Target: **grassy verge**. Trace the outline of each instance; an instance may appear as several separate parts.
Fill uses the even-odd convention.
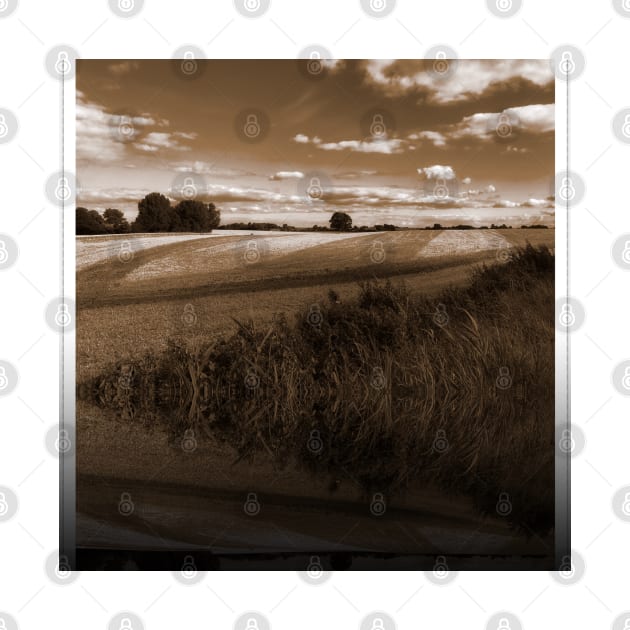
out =
[[[447,492],[469,494],[482,512],[503,514],[517,527],[544,535],[553,526],[554,344],[554,258],[546,247],[527,247],[513,251],[505,264],[476,269],[468,287],[448,290],[436,298],[412,297],[403,284],[364,282],[358,299],[348,302],[331,290],[329,304],[306,308],[291,321],[281,314],[267,327],[241,322],[237,333],[228,338],[191,347],[173,343],[165,353],[114,366],[111,371],[83,386],[81,394],[102,406],[113,407],[124,417],[166,422],[177,432],[208,433],[233,447],[241,458],[263,452],[280,464],[294,463],[315,472],[353,479],[368,491],[393,496],[411,483],[437,484]]]

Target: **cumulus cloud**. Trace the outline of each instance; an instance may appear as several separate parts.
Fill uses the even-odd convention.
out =
[[[470,177],[466,177],[462,179],[462,184],[466,185],[470,185],[472,181]]]
[[[424,175],[428,179],[438,179],[451,180],[455,179],[456,175],[452,167],[438,164],[422,168],[418,168],[417,170],[420,175]]]
[[[304,179],[304,173],[300,171],[279,171],[269,176],[269,180],[276,181],[295,179]]]
[[[256,175],[253,172],[241,169],[227,167],[199,160],[189,162],[172,162],[168,169],[178,172],[190,173],[202,175],[210,177],[231,178]]]
[[[292,139],[296,142],[302,144],[310,144],[321,150],[328,151],[339,151],[350,150],[361,153],[398,154],[403,152],[409,145],[405,140],[394,138],[389,139],[385,138],[377,138],[366,140],[344,140],[328,142],[323,142],[319,137],[315,136],[311,138],[303,134],[298,134]]]
[[[436,147],[444,147],[446,144],[446,139],[445,135],[440,132],[427,130],[429,131],[422,131],[409,134],[408,137],[409,140],[426,140],[431,144]]]
[[[161,149],[178,150],[187,150],[190,148],[184,143],[197,137],[197,133],[180,132],[154,131],[153,129],[166,127],[169,123],[165,120],[147,113],[132,115],[112,113],[100,105],[87,100],[82,92],[78,91],[76,107],[76,143],[77,161],[88,161],[106,163],[117,162],[129,155],[129,149],[133,147],[145,153],[154,153]]]
[[[432,60],[375,60],[366,63],[366,73],[369,81],[391,96],[409,93],[423,89],[427,94],[427,100],[441,104],[467,100],[473,97],[481,95],[493,85],[518,80],[525,80],[540,86],[549,85],[553,80],[553,74],[548,61],[542,60],[456,60],[452,61],[451,73],[436,80]]]
[[[490,184],[484,188],[484,192],[490,194],[494,193],[496,192],[496,188],[494,185]]]
[[[117,75],[121,75],[126,74],[139,67],[139,63],[136,61],[120,61],[122,62],[110,64],[107,69],[113,74]]]

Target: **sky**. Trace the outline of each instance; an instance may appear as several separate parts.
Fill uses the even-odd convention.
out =
[[[299,226],[325,225],[333,211],[348,212],[356,225],[394,224],[404,226],[505,223],[516,226],[535,223],[553,225],[554,155],[554,78],[548,60],[322,60],[79,60],[77,64],[77,205],[101,211],[109,207],[121,209],[130,220],[136,217],[138,200],[150,192],[161,192],[173,200],[192,197],[214,203],[221,211],[223,224],[238,221],[262,221]]]

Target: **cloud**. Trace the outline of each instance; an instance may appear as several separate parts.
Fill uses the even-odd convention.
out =
[[[471,180],[472,181],[470,177],[466,177],[462,179],[462,184],[467,185],[471,184]]]
[[[554,78],[549,62],[545,60],[450,60],[450,72],[445,76],[437,76],[433,68],[434,60],[400,60],[390,61],[376,60],[366,62],[366,75],[369,82],[391,97],[416,92],[425,92],[427,101],[442,104],[468,100],[481,95],[493,86],[517,81],[526,81],[538,86],[545,86],[551,83]]]
[[[298,134],[292,139],[296,142],[302,144],[310,144],[321,150],[328,151],[339,151],[350,150],[361,153],[396,154],[402,153],[410,144],[404,140],[395,138],[390,139],[384,138],[378,138],[367,140],[343,140],[331,142],[323,142],[319,137],[315,136],[311,138],[303,134]]]
[[[119,75],[127,74],[133,70],[138,69],[139,63],[135,61],[123,61],[119,63],[114,63],[109,65],[108,69],[112,74]]]
[[[181,132],[156,131],[152,129],[168,127],[169,121],[146,113],[134,115],[108,112],[102,105],[87,101],[82,92],[78,90],[76,108],[76,147],[77,161],[87,161],[103,163],[114,163],[127,157],[133,147],[144,153],[154,153],[160,150],[190,150],[185,142],[196,139],[197,133]]]
[[[143,142],[137,144],[136,148],[142,151],[149,152],[154,152],[162,149],[185,150],[190,150],[190,147],[181,144],[180,139],[192,139],[196,137],[196,134],[188,134],[180,132],[169,133],[167,132],[150,132],[143,138]]]
[[[484,192],[488,194],[492,194],[496,192],[496,188],[494,185],[490,184],[484,188]]]
[[[422,131],[420,132],[413,133],[408,136],[408,139],[413,140],[428,140],[433,146],[438,147],[444,147],[446,144],[446,137],[442,133],[434,131]]]
[[[538,134],[553,132],[555,128],[555,104],[536,104],[524,106],[508,108],[501,112],[483,113],[478,113],[465,117],[459,122],[445,131],[446,137],[450,140],[471,137],[482,139],[491,139],[495,137],[497,130],[502,123],[509,125],[516,131],[521,133]]]
[[[304,173],[300,171],[279,171],[269,176],[269,180],[273,181],[277,181],[295,179],[300,179],[304,178]]]
[[[418,173],[425,176],[428,180],[435,179],[439,179],[450,180],[455,179],[456,175],[452,167],[448,166],[438,165],[437,164],[431,166],[417,169]]]
[[[229,178],[233,178],[256,175],[255,173],[246,170],[222,166],[218,166],[214,163],[210,163],[200,160],[196,160],[191,162],[173,162],[169,165],[169,169],[177,172],[198,174],[210,177]]]

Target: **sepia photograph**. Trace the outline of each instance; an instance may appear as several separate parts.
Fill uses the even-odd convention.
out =
[[[316,582],[333,570],[424,570],[438,582],[459,570],[550,570],[554,568],[555,480],[555,75],[548,59],[465,59],[333,60],[315,46],[297,59],[204,60],[192,49],[166,60],[76,59],[76,539],[78,570],[174,570],[193,577],[197,570],[297,570]]]

